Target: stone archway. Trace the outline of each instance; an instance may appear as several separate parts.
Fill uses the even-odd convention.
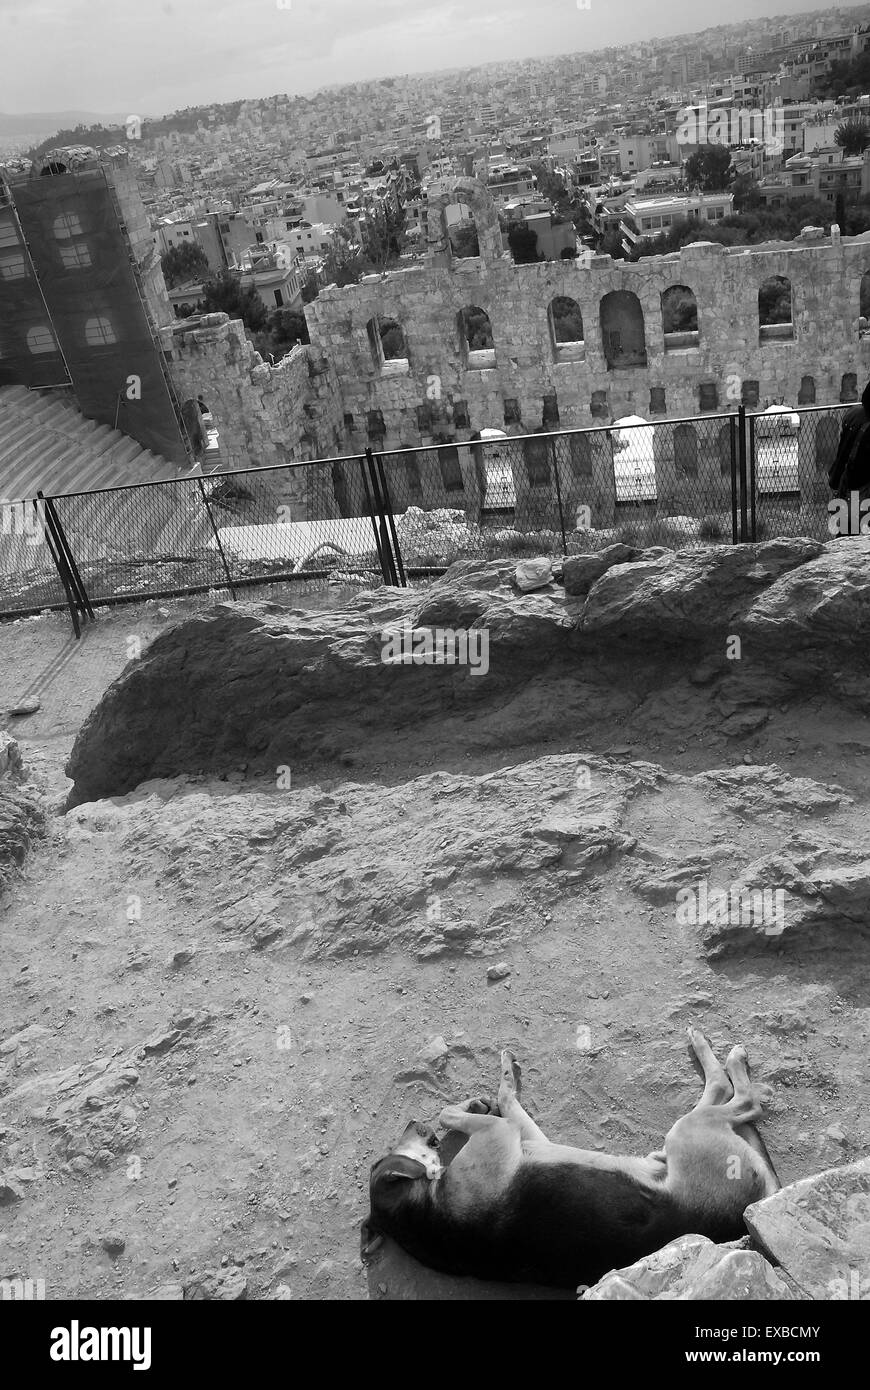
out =
[[[501,233],[496,209],[488,189],[478,180],[466,177],[440,181],[430,188],[427,215],[427,245],[433,264],[449,266],[453,260],[446,226],[445,211],[448,206],[459,203],[467,206],[471,211],[477,231],[481,260],[486,261],[498,260],[503,253]]]
[[[643,310],[637,295],[630,291],[616,290],[608,293],[601,299],[599,308],[602,340],[608,368],[638,366],[645,366],[647,361]]]

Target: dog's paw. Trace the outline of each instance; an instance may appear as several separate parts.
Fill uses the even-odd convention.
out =
[[[501,1063],[502,1083],[519,1096],[521,1088],[521,1080],[522,1074],[521,1069],[513,1053],[506,1049],[501,1052]]]
[[[467,1101],[466,1106],[468,1113],[475,1114],[498,1114],[497,1108],[494,1102],[482,1097]]]

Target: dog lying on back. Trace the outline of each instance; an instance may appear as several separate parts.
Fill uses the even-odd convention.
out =
[[[389,1236],[418,1261],[441,1272],[507,1282],[525,1282],[568,1288],[594,1283],[608,1270],[632,1263],[683,1234],[699,1233],[719,1242],[745,1235],[742,1217],[747,1206],[779,1189],[780,1184],[754,1123],[762,1116],[762,1099],[750,1081],[745,1048],[733,1047],[722,1067],[703,1034],[689,1027],[689,1040],[704,1074],[704,1093],[695,1108],[673,1125],[661,1149],[641,1158],[612,1156],[549,1141],[519,1103],[520,1071],[511,1053],[503,1052],[497,1106],[480,1099],[445,1107],[438,1125],[468,1135],[468,1141],[446,1169],[440,1163],[436,1131],[415,1121],[408,1125],[394,1151],[372,1166],[370,1182],[370,1215],[363,1229],[364,1255],[379,1236]]]

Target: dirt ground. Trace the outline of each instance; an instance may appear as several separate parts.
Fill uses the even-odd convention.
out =
[[[201,604],[176,601],[103,611],[76,643],[62,614],[0,625],[0,711],[29,697],[42,701],[37,714],[0,721],[18,739],[26,765],[52,807],[47,834],[0,909],[0,1169],[17,1171],[24,1196],[0,1207],[0,1277],[44,1278],[47,1297],[177,1297],[198,1280],[222,1297],[325,1299],[497,1296],[454,1280],[424,1280],[388,1252],[367,1273],[358,1255],[369,1168],[410,1118],[434,1119],[445,1102],[495,1090],[499,1048],[510,1046],[522,1062],[527,1108],[552,1138],[624,1152],[647,1153],[699,1094],[685,1039],[685,1024],[695,1021],[721,1050],[740,1040],[775,1095],[763,1134],[783,1183],[864,1154],[870,1143],[868,1056],[870,967],[864,938],[847,934],[828,948],[710,959],[675,925],[673,908],[640,902],[617,863],[585,877],[543,863],[530,872],[476,872],[467,853],[460,873],[475,919],[496,925],[479,950],[421,954],[400,935],[389,950],[304,951],[288,937],[253,941],[226,919],[228,904],[269,890],[282,863],[265,830],[275,804],[275,788],[228,769],[228,780],[176,779],[63,815],[64,763],[83,718],[128,660],[130,638],[145,642]],[[485,851],[498,822],[475,821],[481,778],[497,773],[492,794],[506,813],[532,805],[571,765],[541,761],[593,754],[618,768],[640,760],[685,777],[722,767],[777,765],[789,775],[841,786],[855,804],[823,816],[825,836],[867,852],[859,833],[870,795],[870,728],[820,699],[778,714],[749,739],[692,740],[657,704],[580,731],[547,715],[547,739],[475,754],[475,715],[464,720],[461,739],[438,725],[385,734],[334,765],[293,769],[300,812],[341,831],[338,844],[305,852],[310,873],[351,876],[356,899],[386,871],[375,855],[379,823],[403,815],[409,875],[424,835],[431,864],[478,832]],[[733,873],[754,854],[819,834],[819,811],[760,811],[751,823],[731,813],[723,800],[676,786],[630,801],[622,829],[671,855],[702,853],[725,841]],[[91,1160],[76,1162],[76,1136],[96,1133]],[[487,966],[507,962],[511,975],[491,984]]]

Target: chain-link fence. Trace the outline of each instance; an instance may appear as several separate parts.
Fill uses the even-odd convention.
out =
[[[458,559],[576,554],[616,542],[673,548],[794,534],[829,536],[827,472],[836,452],[844,406],[791,410],[779,407],[747,417],[744,412],[651,422],[632,417],[595,429],[543,432],[516,438],[491,430],[467,441],[228,473],[219,473],[55,497],[55,514],[90,601],[100,603],[228,590],[237,597],[266,585],[368,587],[385,582],[422,582]],[[30,501],[0,504],[0,617],[65,607],[65,591],[44,536],[40,504]]]

